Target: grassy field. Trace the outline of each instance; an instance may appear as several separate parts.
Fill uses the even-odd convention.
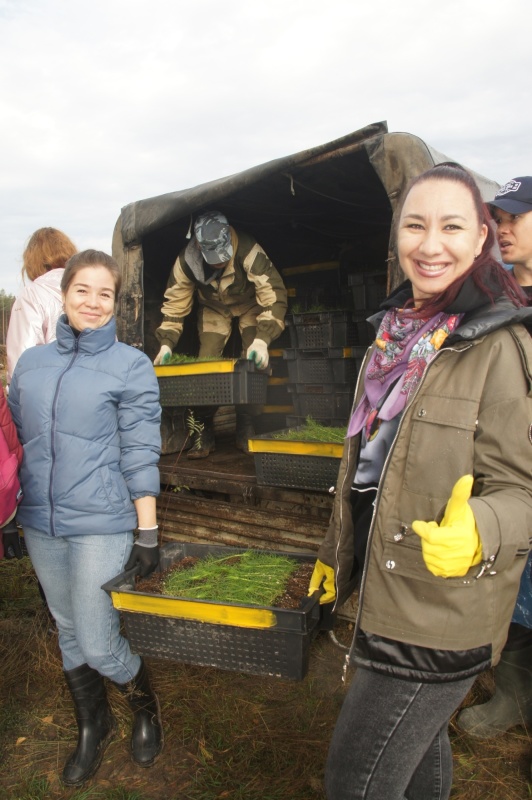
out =
[[[111,688],[110,697],[118,722],[117,733],[96,776],[81,789],[65,789],[57,778],[75,741],[76,728],[70,699],[64,683],[56,636],[40,600],[28,558],[17,561],[0,561],[0,799],[14,800],[323,800],[323,768],[328,744],[345,691],[341,678],[344,651],[324,632],[313,642],[309,674],[302,682],[292,682],[157,661],[149,661],[155,687],[160,697],[165,729],[165,750],[156,765],[147,771],[137,767],[130,760],[128,750],[130,715],[121,695]],[[524,800],[532,797],[532,788],[529,782],[532,747],[527,731],[520,727],[492,742],[477,742],[451,728],[456,767],[452,800]],[[474,687],[475,698],[488,699],[492,677],[487,674]],[[340,644],[347,645],[352,632],[345,621],[334,631]]]

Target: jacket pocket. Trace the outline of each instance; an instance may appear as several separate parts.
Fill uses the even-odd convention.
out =
[[[404,527],[393,536],[387,535],[384,540],[384,547],[382,553],[381,569],[389,574],[424,582],[444,586],[450,588],[454,586],[464,588],[476,584],[476,576],[481,568],[480,564],[473,567],[463,576],[447,578],[433,575],[424,563],[420,537],[409,528]]]
[[[113,469],[106,465],[99,468],[99,471],[102,483],[106,496],[111,507],[120,511],[129,506],[132,501],[123,477],[119,470]]]
[[[463,475],[472,473],[474,460],[474,438],[478,423],[478,401],[464,398],[457,398],[437,396],[427,394],[420,397],[411,410],[409,441],[404,473],[404,488],[410,492],[426,497],[430,496],[445,495],[445,487],[448,487],[448,497],[457,479]]]
[[[375,618],[384,621],[384,625],[373,628],[369,625],[365,629],[420,646],[449,650],[467,650],[493,643],[494,652],[498,652],[504,643],[506,629],[510,621],[516,594],[512,591],[513,577],[505,574],[487,575],[477,579],[481,566],[472,567],[463,577],[445,578],[433,575],[427,568],[423,559],[419,537],[412,532],[402,542],[384,541],[379,560],[380,588],[378,579],[374,578],[381,595],[375,597],[375,587],[372,593],[370,608]],[[395,635],[394,630],[401,631],[400,637]]]

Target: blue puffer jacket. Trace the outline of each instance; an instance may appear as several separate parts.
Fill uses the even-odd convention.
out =
[[[10,388],[9,406],[25,451],[20,476],[24,497],[17,514],[17,522],[55,536],[118,533],[134,529],[138,522],[133,500],[149,495],[158,496],[160,489],[158,463],[160,451],[160,409],[158,384],[150,361],[146,355],[127,345],[116,341],[115,319],[95,330],[86,329],[76,337],[63,314],[57,324],[57,341],[25,350],[17,363]]]

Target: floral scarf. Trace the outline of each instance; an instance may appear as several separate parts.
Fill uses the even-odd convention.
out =
[[[390,420],[402,412],[417,386],[427,365],[441,347],[446,338],[458,325],[463,315],[440,312],[428,320],[412,316],[411,309],[396,309],[387,310],[377,333],[376,346],[368,364],[364,378],[364,393],[349,422],[347,437],[353,436],[364,428],[368,441],[377,434],[380,420]]]

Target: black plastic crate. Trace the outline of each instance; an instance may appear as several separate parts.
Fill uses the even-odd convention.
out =
[[[288,379],[270,378],[267,386],[266,399],[266,405],[282,405],[284,406],[291,405],[292,399],[288,391]]]
[[[283,354],[288,363],[289,380],[293,384],[315,384],[319,383],[354,384],[366,352],[366,347],[348,347],[344,348],[330,348],[314,350],[286,349]]]
[[[190,364],[155,367],[159,385],[161,406],[185,407],[190,406],[213,406],[247,404],[264,404],[266,400],[267,385],[269,373],[258,370],[252,360],[240,359],[231,363],[221,362],[195,362]],[[213,371],[219,363],[227,371]],[[204,367],[205,372],[197,372]]]
[[[269,365],[271,369],[271,376],[280,378],[288,376],[288,369],[287,364],[283,356],[284,349],[275,347],[273,351],[274,355],[270,352]],[[290,344],[289,336],[287,344]]]
[[[286,322],[290,332],[291,343],[293,348],[309,349],[349,346],[358,344],[358,334],[352,311],[341,311],[315,312],[308,312],[286,315]]]
[[[375,339],[376,331],[372,324],[367,321],[368,314],[365,312],[354,312],[354,318],[359,341],[358,344],[367,348],[368,346],[372,344]]]
[[[343,444],[320,442],[303,442],[295,440],[277,439],[273,433],[254,437],[249,442],[250,451],[254,456],[257,485],[282,487],[315,491],[328,492],[336,483],[343,448]]]
[[[319,629],[320,617],[319,596],[317,592],[303,600],[300,609],[287,609],[176,598],[135,591],[134,586],[134,570],[119,575],[101,587],[111,596],[114,606],[121,611],[129,641],[133,650],[141,655],[173,661],[240,672],[298,680],[303,679],[308,669],[310,646]],[[159,571],[165,570],[184,557],[226,556],[244,552],[245,548],[183,542],[171,542],[161,547]],[[314,563],[315,556],[289,552],[281,554],[302,563]]]
[[[358,346],[368,345],[374,337],[374,331],[364,318],[351,311],[338,310],[340,311],[316,312],[309,312],[287,315],[286,322],[290,332],[291,344],[293,348],[306,349],[313,349]]]
[[[350,416],[354,393],[352,387],[340,386],[328,386],[304,384],[296,384],[289,386],[292,396],[295,416],[305,417],[310,416],[319,421],[326,419],[334,420],[336,424],[346,424]]]
[[[312,491],[329,492],[336,484],[340,462],[337,458],[295,456],[286,454],[261,453],[254,455],[256,476],[258,485],[307,490]]]
[[[387,296],[387,275],[385,271],[381,273],[357,273],[348,275],[348,283],[352,288],[354,310],[359,310],[376,311]]]

